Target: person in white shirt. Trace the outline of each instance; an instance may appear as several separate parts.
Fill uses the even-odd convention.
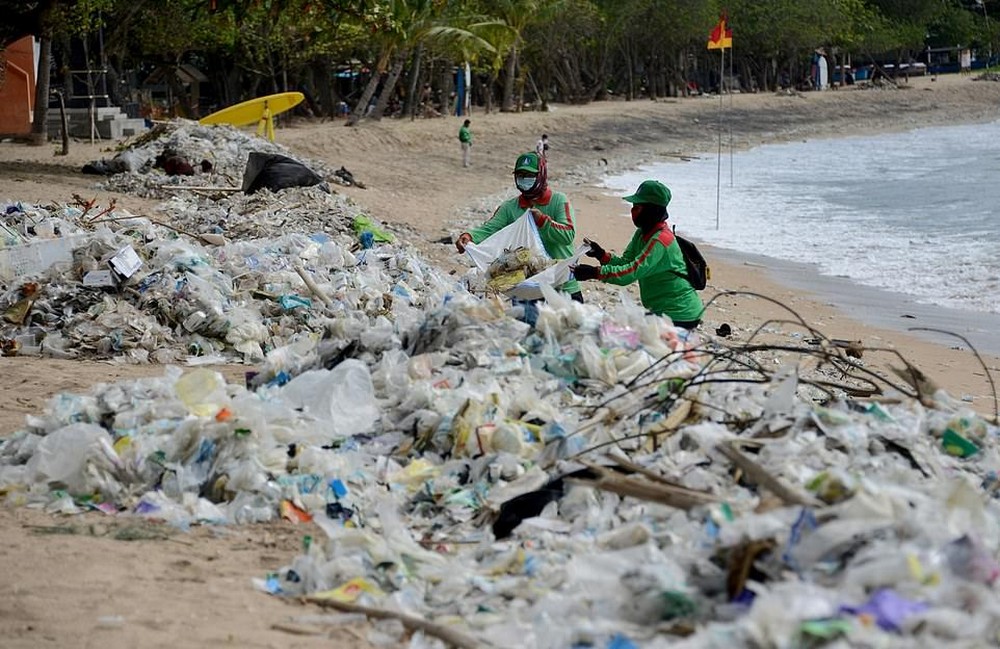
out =
[[[543,134],[536,144],[536,153],[542,158],[547,158],[547,152],[549,148],[548,138],[548,134]]]

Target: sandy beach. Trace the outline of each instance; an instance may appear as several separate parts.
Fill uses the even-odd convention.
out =
[[[0,570],[8,577],[0,587],[0,645],[15,647],[233,646],[238,647],[366,647],[353,625],[315,636],[294,634],[294,616],[319,612],[260,594],[250,583],[291,558],[309,528],[280,523],[235,529],[199,529],[187,534],[91,515],[57,519],[36,511],[0,509]],[[348,129],[343,122],[297,123],[278,129],[277,140],[298,155],[348,169],[366,187],[334,187],[398,231],[434,263],[447,270],[465,268],[450,240],[470,224],[486,219],[502,198],[513,194],[510,170],[517,153],[532,149],[541,132],[550,135],[550,182],[570,197],[577,215],[577,239],[587,236],[611,248],[622,248],[632,232],[625,205],[600,186],[601,177],[654,159],[699,155],[716,147],[718,99],[706,97],[662,101],[606,102],[585,106],[556,106],[548,113],[472,114],[472,167],[463,169],[457,136],[460,118],[370,122]],[[915,78],[900,89],[848,89],[810,94],[734,96],[731,111],[737,148],[801,139],[882,133],[926,126],[1000,119],[1000,84],[956,76]],[[736,290],[768,296],[794,310],[806,323],[828,337],[861,342],[865,348],[893,348],[946,389],[986,414],[995,407],[986,375],[965,345],[930,340],[905,331],[922,320],[873,318],[835,297],[846,290],[808,281],[789,282],[780,265],[705,248],[714,275],[703,297]],[[84,162],[110,156],[108,143],[73,143],[69,157],[53,156],[56,145],[33,148],[6,141],[0,144],[0,199],[45,203],[70,202],[74,192],[106,203],[111,200],[137,214],[154,215],[155,202],[94,189],[94,177],[78,173]],[[9,434],[58,391],[84,391],[96,382],[162,374],[163,367],[0,357],[0,436]],[[788,312],[759,296],[727,294],[715,300],[704,318],[706,336],[726,322],[740,341],[770,319],[788,319]],[[759,340],[781,341],[803,333],[802,327],[780,324],[769,327]],[[867,352],[863,361],[881,372],[893,361],[892,354]],[[615,297],[609,289],[585,285],[585,299],[599,303]],[[222,368],[230,381],[242,380],[245,365]],[[1000,358],[986,354],[986,366],[1000,373]]]

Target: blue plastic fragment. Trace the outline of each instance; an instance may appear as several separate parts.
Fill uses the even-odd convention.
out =
[[[330,489],[333,491],[335,497],[339,499],[345,497],[349,493],[348,489],[344,483],[339,479],[335,478],[330,481],[329,484]]]
[[[626,636],[622,634],[617,634],[612,637],[607,645],[607,649],[638,649],[638,645],[633,642]]]

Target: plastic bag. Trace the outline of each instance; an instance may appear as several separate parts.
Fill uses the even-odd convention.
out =
[[[504,251],[519,248],[525,248],[545,257],[550,258],[545,248],[530,211],[526,210],[524,214],[515,221],[478,244],[468,243],[465,249],[466,253],[472,260],[480,271],[486,272],[492,262],[502,255]]]
[[[275,192],[289,187],[308,186],[316,185],[323,182],[323,178],[301,163],[286,156],[259,152],[250,152],[243,178],[243,193],[252,194],[260,189],[265,188]]]
[[[88,465],[95,462],[100,462],[102,458],[117,458],[111,446],[111,437],[104,429],[93,424],[83,423],[75,423],[54,432],[40,441],[36,452],[27,463],[26,478],[29,483],[62,483],[71,494],[81,494],[89,492],[92,486],[88,479]]]
[[[489,237],[479,244],[468,243],[465,249],[467,254],[481,272],[486,272],[492,263],[507,251],[523,248],[544,258],[551,259],[544,246],[530,211],[526,210],[524,214],[514,222]],[[528,300],[542,299],[541,285],[559,286],[570,280],[570,269],[589,248],[588,246],[579,246],[572,257],[562,260],[506,290],[506,294],[517,299]]]
[[[302,409],[309,414],[329,424],[329,431],[333,437],[345,437],[370,431],[374,423],[380,416],[380,411],[375,399],[372,377],[366,364],[356,359],[347,359],[331,370],[310,370],[296,377],[283,388],[281,396],[284,401],[293,407]]]
[[[541,285],[560,286],[571,279],[571,268],[577,264],[579,260],[590,248],[586,244],[577,247],[572,256],[562,260],[520,283],[506,293],[511,297],[524,300],[534,300],[543,298]]]

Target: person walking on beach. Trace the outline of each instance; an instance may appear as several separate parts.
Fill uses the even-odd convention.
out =
[[[538,155],[543,158],[547,160],[547,152],[549,148],[548,138],[548,134],[542,134],[541,138],[537,141],[535,150]]]
[[[470,155],[473,138],[469,126],[470,128],[471,121],[467,118],[459,130],[458,137],[462,151],[462,155],[463,167],[468,168],[470,164]]]
[[[636,192],[622,198],[632,204],[631,215],[636,230],[621,256],[613,256],[597,243],[590,242],[591,250],[585,254],[600,261],[600,267],[580,263],[574,269],[575,278],[582,281],[595,280],[622,286],[639,281],[641,303],[653,314],[669,316],[676,327],[695,329],[700,323],[704,307],[700,297],[687,279],[687,269],[683,254],[675,237],[667,223],[667,206],[671,199],[671,191],[662,183],[655,180],[646,180],[640,184]]]
[[[456,242],[457,251],[464,254],[466,243],[480,243],[488,237],[514,222],[530,209],[544,247],[549,256],[554,259],[566,259],[573,255],[576,235],[573,210],[568,199],[563,193],[551,190],[547,182],[547,167],[545,158],[534,152],[520,154],[515,162],[513,173],[515,185],[520,195],[505,201],[497,208],[492,217],[480,226],[460,235]],[[558,288],[582,304],[583,298],[578,282],[572,279]],[[531,323],[531,317],[526,306],[526,319]]]

